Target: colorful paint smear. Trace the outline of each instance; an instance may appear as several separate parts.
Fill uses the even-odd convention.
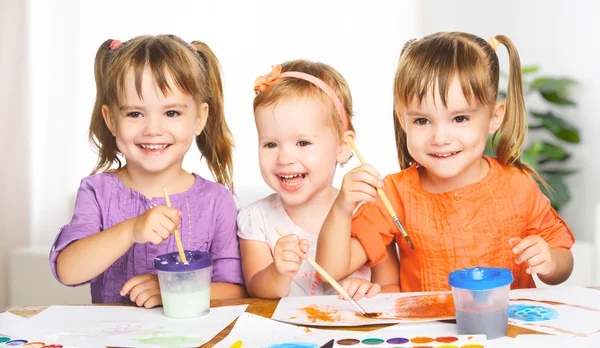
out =
[[[29,342],[26,344],[22,346],[25,348],[41,348],[45,346],[45,343],[43,342]]]
[[[347,346],[355,345],[360,343],[360,340],[355,339],[351,338],[347,338],[345,339],[341,339],[337,341],[337,343],[338,345]]]
[[[451,293],[440,293],[438,294],[427,294],[415,296],[402,297],[395,300],[395,316],[402,319],[430,319],[455,318],[455,311],[453,298]]]
[[[395,337],[397,338],[389,338],[386,342],[389,344],[403,344],[409,342],[409,339],[400,337]]]
[[[442,346],[438,346],[437,348],[459,348],[458,346],[452,345],[446,345]]]
[[[427,343],[434,342],[434,339],[429,337],[414,337],[416,338],[412,338],[411,341],[413,343]]]
[[[198,338],[175,335],[154,334],[149,338],[142,338],[134,339],[141,344],[157,345],[162,346],[191,346],[189,345],[199,346],[207,342],[206,340]]]
[[[306,314],[308,320],[314,323],[318,321],[332,322],[340,320],[340,315],[339,311],[335,310],[323,310],[314,305],[306,307],[299,309]]]
[[[361,313],[356,313],[355,315],[358,317],[365,319],[375,319],[379,318],[382,314],[382,312],[373,312],[371,313],[367,313],[370,315],[366,315]]]
[[[13,340],[10,340],[5,343],[5,346],[22,346],[28,342],[27,340],[23,339],[17,339]]]
[[[469,345],[464,345],[460,348],[484,348],[484,346],[483,345],[475,344],[467,344]]]
[[[437,342],[442,343],[451,343],[459,340],[458,339],[457,337],[450,336],[446,336],[448,337],[438,337],[434,340]]]
[[[0,343],[4,343],[10,341],[11,339],[11,338],[3,336],[0,336]]]
[[[366,345],[374,345],[381,344],[385,342],[383,339],[375,338],[367,338],[362,340],[362,343]]]
[[[284,343],[280,344],[270,345],[269,348],[318,348],[318,345],[313,343],[297,342],[292,342],[290,343]]]
[[[522,321],[531,322],[535,322],[551,320],[559,318],[559,313],[554,309],[540,306],[522,305],[509,305],[508,312],[509,318]]]
[[[562,305],[577,308],[586,310],[591,311],[600,312],[600,309],[585,306],[569,304],[560,302],[543,300],[537,300],[522,298],[518,299],[512,299],[509,301],[514,302],[525,301],[534,302],[552,305]]]
[[[244,343],[240,340],[237,341],[229,347],[232,348],[241,348],[243,344]]]

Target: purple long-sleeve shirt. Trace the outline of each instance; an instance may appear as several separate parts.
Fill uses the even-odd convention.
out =
[[[211,277],[212,282],[221,282],[244,284],[242,275],[236,222],[237,210],[231,193],[221,185],[204,179],[194,173],[196,179],[192,188],[183,193],[170,195],[171,205],[182,212],[180,231],[180,235],[184,249],[207,251],[211,252],[214,260]],[[60,252],[73,242],[109,228],[123,221],[139,216],[154,206],[166,204],[164,198],[157,197],[150,200],[143,195],[125,186],[114,173],[102,173],[89,176],[82,180],[77,195],[73,217],[70,223],[61,229],[50,252],[50,263],[53,274],[59,280],[56,270],[56,260]],[[135,244],[123,255],[100,275],[91,280],[91,294],[93,303],[125,303],[130,301],[128,296],[120,296],[120,291],[125,282],[136,275],[154,273],[153,260],[156,256],[177,250],[173,234],[160,245],[148,244]]]

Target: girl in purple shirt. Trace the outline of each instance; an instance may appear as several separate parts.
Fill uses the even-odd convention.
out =
[[[208,251],[213,255],[211,298],[235,298],[244,296],[236,222],[237,211],[232,195],[232,137],[223,114],[223,92],[218,60],[208,46],[198,41],[189,44],[174,35],[139,36],[125,42],[107,40],[99,47],[95,62],[97,94],[90,125],[90,139],[98,150],[99,158],[92,174],[81,181],[71,222],[61,229],[51,250],[50,261],[53,274],[64,285],[75,286],[91,282],[92,303],[113,303],[132,302],[148,308],[162,304],[158,280],[153,267],[153,260],[156,256],[178,250],[172,234],[178,228],[184,249]],[[194,139],[218,184],[182,170],[182,162]],[[161,187],[168,187],[172,208],[166,207]]]

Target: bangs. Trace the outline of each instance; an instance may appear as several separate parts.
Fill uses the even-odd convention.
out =
[[[144,71],[148,68],[154,83],[164,96],[168,96],[174,87],[197,99],[201,99],[200,96],[205,95],[202,85],[196,76],[206,76],[204,69],[199,62],[195,52],[184,44],[157,37],[149,40],[132,42],[122,49],[128,50],[117,58],[123,62],[119,64],[110,64],[115,67],[112,71],[108,71],[106,80],[108,84],[105,89],[105,98],[106,104],[115,104],[121,106],[127,103],[126,96],[126,86],[131,80],[134,84],[137,95],[142,99],[142,87]],[[170,86],[170,82],[175,85]]]
[[[430,92],[434,96],[439,95],[445,107],[447,107],[447,99],[450,86],[455,78],[459,79],[463,94],[468,103],[472,105],[474,100],[484,105],[490,105],[496,102],[498,82],[498,75],[497,62],[495,72],[493,67],[487,66],[488,58],[485,52],[475,45],[457,37],[439,37],[432,38],[425,38],[408,47],[402,56],[396,77],[394,96],[396,105],[406,106],[415,101],[421,104]]]
[[[317,86],[308,81],[291,77],[283,77],[265,91],[260,93],[254,100],[254,111],[259,107],[268,107],[283,102],[292,100],[296,98],[317,98],[325,105],[331,108],[331,116],[325,121],[327,125],[332,126],[337,135],[341,135],[345,132],[342,122],[334,105],[328,95]]]

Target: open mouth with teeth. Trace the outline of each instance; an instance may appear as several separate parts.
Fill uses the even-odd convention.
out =
[[[307,175],[306,173],[295,173],[293,174],[289,173],[284,174],[278,174],[277,176],[281,183],[284,189],[288,191],[297,191],[302,185]]]
[[[137,144],[138,147],[146,152],[159,152],[163,150],[164,150],[170,146],[170,144]]]
[[[431,153],[430,155],[436,158],[442,159],[449,158],[450,158],[460,153],[462,151],[455,151],[455,152],[437,153]]]

